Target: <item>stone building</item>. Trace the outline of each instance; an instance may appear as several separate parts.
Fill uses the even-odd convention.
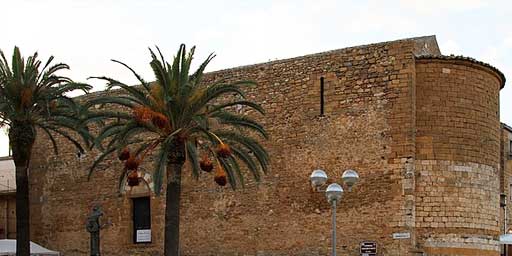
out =
[[[12,158],[9,156],[0,156],[0,239],[15,239],[16,237],[16,195],[15,167]]]
[[[500,205],[502,208],[500,214],[500,223],[501,233],[504,234],[512,235],[512,229],[511,227],[512,223],[511,218],[512,220],[512,127],[502,123],[501,141],[500,182],[500,188],[501,198]],[[512,255],[512,245],[509,245],[508,248],[501,248],[504,255]]]
[[[500,255],[498,239],[501,232],[502,218],[499,201],[504,186],[503,153],[500,146],[505,139],[499,120],[499,93],[505,82],[505,76],[494,67],[470,58],[441,55],[435,36],[426,36],[341,49],[294,58],[212,72],[207,75],[208,82],[223,78],[231,80],[254,79],[260,86],[248,90],[248,97],[263,105],[268,114],[260,119],[272,137],[265,144],[272,158],[271,172],[259,185],[249,179],[245,188],[234,191],[216,186],[211,175],[205,173],[197,181],[187,175],[183,189],[181,232],[183,255],[327,255],[330,247],[330,209],[323,194],[311,192],[308,178],[312,170],[319,168],[326,170],[332,182],[339,180],[343,169],[357,169],[361,179],[351,192],[346,192],[338,209],[338,251],[340,255],[360,255],[360,242],[375,241],[379,255]],[[163,238],[163,199],[151,193],[150,163],[141,170],[147,184],[118,193],[117,178],[123,166],[116,158],[110,160],[87,182],[88,167],[98,152],[91,152],[84,156],[77,156],[71,145],[61,143],[61,156],[50,154],[50,141],[42,135],[36,142],[31,169],[31,205],[32,240],[53,249],[63,252],[65,256],[87,255],[89,239],[84,226],[86,217],[93,205],[100,204],[105,214],[102,220],[107,224],[101,234],[102,250],[105,255],[161,255]],[[320,83],[324,84],[324,103],[321,107]],[[146,214],[140,215],[140,209],[147,209]],[[396,233],[402,233],[402,239],[397,239]]]

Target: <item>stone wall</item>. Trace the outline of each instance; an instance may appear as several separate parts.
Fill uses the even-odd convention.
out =
[[[486,211],[496,211],[494,194],[498,183],[498,148],[484,145],[480,142],[467,142],[450,133],[451,128],[466,132],[464,122],[451,124],[451,117],[446,119],[450,125],[426,122],[440,119],[444,110],[455,119],[466,105],[473,110],[472,103],[478,95],[471,92],[462,92],[462,97],[452,98],[450,86],[480,86],[488,84],[481,107],[488,119],[475,112],[467,114],[491,139],[489,143],[498,143],[497,102],[486,102],[497,98],[499,89],[498,80],[482,67],[451,61],[415,59],[418,54],[440,54],[434,37],[422,37],[349,48],[209,73],[206,81],[251,79],[257,82],[257,87],[247,89],[248,97],[262,104],[268,114],[264,117],[257,117],[270,133],[270,140],[264,143],[271,154],[271,173],[258,185],[249,177],[246,187],[235,191],[215,186],[212,175],[204,174],[196,181],[189,175],[184,182],[182,206],[181,232],[183,255],[327,255],[330,248],[330,209],[323,193],[311,192],[308,179],[312,169],[323,168],[328,174],[331,182],[339,182],[342,171],[349,168],[359,171],[361,181],[351,192],[346,192],[338,209],[338,253],[345,255],[359,255],[359,242],[377,241],[379,255],[409,255],[427,248],[444,248],[443,241],[463,250],[476,247],[495,253],[497,247],[492,240],[497,234],[496,214],[492,212],[481,216],[468,204],[485,202]],[[31,169],[31,191],[33,240],[54,249],[62,250],[65,256],[87,254],[88,236],[84,227],[86,216],[93,204],[101,204],[111,225],[102,231],[102,249],[105,255],[161,255],[163,238],[163,208],[165,200],[141,188],[121,194],[117,193],[117,177],[123,165],[115,159],[110,159],[87,182],[87,169],[98,152],[78,157],[71,145],[60,142],[61,153],[58,157],[51,153],[49,140],[43,135],[38,138]],[[152,244],[132,244],[131,196],[151,195],[152,229]],[[449,200],[460,194],[466,201],[454,202],[455,209],[431,205],[429,200],[446,205],[452,201],[441,201],[431,193],[440,183],[439,190],[455,192]],[[325,83],[325,116],[320,116],[320,80],[323,76]],[[391,237],[394,232],[410,232],[411,239],[396,240]],[[151,173],[151,162],[143,165],[142,174]],[[463,105],[459,108],[447,107],[444,102],[453,102]],[[458,211],[472,211],[466,216],[450,216]],[[445,76],[442,70],[447,65],[453,76]],[[442,82],[429,82],[433,73]],[[467,233],[484,236],[465,239]],[[468,139],[483,139],[482,135],[472,135]],[[464,189],[468,189],[475,194],[466,195]],[[441,227],[433,222],[453,225]],[[466,221],[471,221],[475,225],[465,226]],[[439,103],[446,109],[436,109]],[[437,236],[429,236],[432,230]]]
[[[16,200],[15,193],[10,192],[8,193],[0,193],[0,239],[16,239]]]
[[[506,211],[505,213],[503,206],[500,210],[500,220],[499,224],[501,234],[509,233],[511,229],[512,217],[512,195],[511,191],[512,185],[512,159],[511,150],[512,132],[512,128],[506,124],[502,124],[501,137],[501,149],[500,176],[500,192],[505,196],[506,200]],[[505,225],[505,217],[507,221]]]
[[[465,254],[472,250],[478,255],[495,255],[498,248],[497,244],[499,213],[499,179],[500,151],[499,92],[503,82],[496,72],[467,60],[426,58],[418,60],[416,64],[417,89],[416,108],[417,113],[416,156],[416,229],[419,245],[429,253]]]

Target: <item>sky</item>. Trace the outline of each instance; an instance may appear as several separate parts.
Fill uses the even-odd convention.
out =
[[[196,64],[213,51],[217,55],[207,71],[292,57],[352,46],[426,35],[436,35],[442,53],[468,56],[491,64],[499,69],[512,81],[512,1],[474,0],[398,0],[394,1],[374,0],[365,1],[315,0],[194,1],[132,0],[75,0],[71,1],[31,0],[0,0],[0,15],[3,21],[0,39],[0,47],[9,57],[15,45],[20,47],[22,54],[28,55],[36,51],[45,59],[52,55],[59,61],[71,65],[71,70],[65,74],[77,81],[89,82],[97,90],[104,88],[103,82],[86,79],[91,76],[107,75],[129,84],[135,84],[136,80],[123,67],[109,60],[117,59],[130,65],[147,80],[153,79],[148,63],[150,58],[147,48],[157,45],[170,60],[182,42],[189,46],[196,45]],[[507,85],[501,92],[501,121],[512,125],[512,87]],[[7,143],[4,135],[0,140],[0,148]]]

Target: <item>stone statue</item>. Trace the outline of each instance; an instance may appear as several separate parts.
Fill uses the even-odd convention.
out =
[[[100,256],[100,234],[101,226],[99,220],[99,218],[104,214],[101,210],[100,206],[96,205],[98,206],[94,206],[92,212],[87,219],[86,228],[87,230],[90,234],[90,255],[93,256]]]

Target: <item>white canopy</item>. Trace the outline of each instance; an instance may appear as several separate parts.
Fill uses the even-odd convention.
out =
[[[16,240],[12,239],[1,239],[0,242],[0,256],[12,256],[16,255]],[[58,256],[61,254],[58,252],[49,250],[35,243],[31,242],[30,243],[30,255],[33,256]]]

